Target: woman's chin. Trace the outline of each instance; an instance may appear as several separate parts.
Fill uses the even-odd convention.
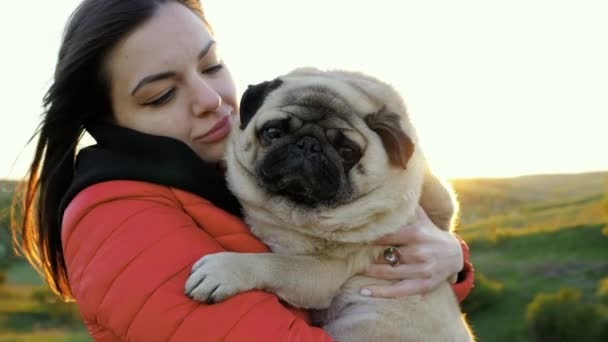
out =
[[[223,139],[223,140],[216,142],[212,144],[206,144],[203,146],[196,146],[194,149],[195,153],[203,160],[208,163],[217,163],[223,160],[226,147],[227,139]]]

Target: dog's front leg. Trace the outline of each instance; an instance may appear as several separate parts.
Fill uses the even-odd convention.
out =
[[[237,253],[225,252],[205,256],[194,265],[190,276],[186,284],[186,294],[193,298],[203,301],[211,302],[218,302],[238,293],[254,289],[259,289],[274,293],[291,305],[302,308],[327,308],[335,294],[345,281],[366,267],[362,262],[348,262],[342,259],[338,259],[321,256],[304,256],[282,255],[270,253]]]

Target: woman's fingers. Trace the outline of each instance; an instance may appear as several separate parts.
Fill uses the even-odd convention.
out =
[[[431,268],[423,265],[416,265],[400,264],[395,266],[391,266],[387,264],[375,264],[370,266],[363,275],[378,279],[394,280],[413,279],[428,279],[433,276]]]
[[[413,280],[403,280],[397,283],[391,285],[369,286],[363,288],[360,292],[361,295],[381,298],[399,298],[414,295],[428,293],[439,284],[431,279],[417,279]]]
[[[401,227],[398,231],[384,236],[375,242],[378,245],[401,245],[413,242],[424,241],[426,237],[426,229],[431,227],[436,228],[430,220],[428,216],[421,206],[417,206],[414,217],[407,225]]]
[[[434,225],[422,208],[418,207],[414,218],[407,225],[402,227],[397,231],[381,238],[375,243],[386,247],[394,246],[399,248],[400,261],[394,266],[390,266],[383,256],[379,256],[376,262],[364,274],[372,278],[401,281],[391,285],[384,285],[370,286],[360,290],[362,295],[384,298],[391,298],[428,293],[457,272],[462,266],[463,261],[460,243],[450,232],[441,230]]]
[[[400,258],[399,264],[427,263],[432,262],[432,250],[423,246],[415,245],[409,246],[400,246],[398,247]],[[388,261],[385,259],[383,254],[380,254],[376,259],[375,263],[378,264],[389,265]]]
[[[375,261],[376,264],[384,264],[388,265],[389,263],[389,261],[385,259],[384,252],[377,256],[377,257]],[[404,246],[400,246],[398,247],[394,247],[398,249],[399,259],[400,259],[398,264],[401,263],[403,263],[403,258],[400,256],[402,255],[401,250]],[[385,251],[390,247],[388,246],[387,245]]]
[[[404,230],[407,230],[407,226],[404,226],[394,233],[388,234],[377,240],[375,242],[376,245],[397,245],[396,241],[402,241],[407,240],[403,238],[405,234]]]
[[[398,231],[384,236],[375,242],[376,245],[402,245],[416,240],[419,236],[418,227],[414,224],[409,225],[401,227]]]

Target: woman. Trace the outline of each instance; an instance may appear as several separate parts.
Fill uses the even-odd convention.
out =
[[[45,97],[45,114],[38,133],[39,139],[25,195],[25,215],[22,223],[12,231],[22,250],[31,263],[44,273],[51,288],[65,299],[76,299],[84,322],[97,341],[288,340],[318,341],[331,339],[322,330],[308,325],[306,313],[282,305],[274,295],[258,291],[245,292],[219,304],[209,305],[191,300],[183,294],[184,283],[194,262],[204,255],[227,250],[241,252],[264,252],[268,249],[250,234],[240,217],[240,206],[226,188],[220,162],[229,128],[236,123],[238,110],[234,84],[228,70],[220,59],[211,29],[197,0],[85,0],[71,17],[61,47],[53,84]],[[412,262],[394,267],[378,263],[367,272],[377,278],[404,279],[393,286],[366,289],[374,296],[394,297],[427,291],[465,267],[453,289],[461,300],[472,287],[472,269],[457,240],[450,234],[429,228],[430,222],[423,212],[417,223],[379,242],[392,245],[408,245],[402,249],[403,259]],[[80,151],[74,163],[77,143],[85,128],[99,143]]]

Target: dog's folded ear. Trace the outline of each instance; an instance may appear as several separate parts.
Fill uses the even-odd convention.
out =
[[[240,129],[242,130],[246,128],[249,122],[262,105],[269,93],[281,86],[284,81],[278,78],[271,81],[266,81],[256,85],[250,85],[244,93],[241,99],[240,106]]]
[[[394,113],[386,111],[383,107],[379,112],[367,115],[365,121],[368,126],[379,135],[389,158],[390,163],[396,166],[400,166],[405,170],[407,163],[413,154],[415,146],[407,134],[403,130],[400,123],[400,116]]]

